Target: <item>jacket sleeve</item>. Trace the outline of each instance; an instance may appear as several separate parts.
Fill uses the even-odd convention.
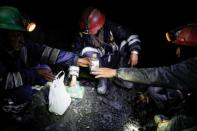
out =
[[[36,60],[40,60],[40,63],[47,64],[59,64],[64,66],[71,65],[77,65],[77,61],[78,57],[77,55],[71,52],[65,51],[55,48],[50,47],[46,45],[32,44],[28,44],[28,52],[31,57]]]
[[[140,83],[145,84],[157,85],[172,88],[185,90],[192,89],[196,88],[197,82],[197,68],[196,70],[197,64],[197,57],[188,60],[181,63],[166,67],[150,68],[139,68],[121,68],[117,70],[117,77],[122,79],[124,80],[128,80],[128,81]]]
[[[141,41],[138,34],[135,33],[130,31],[131,30],[128,30],[124,27],[115,23],[109,22],[108,23],[109,27],[113,33],[116,40],[117,38],[119,42],[120,40],[119,44],[120,42],[119,47],[120,49],[127,45],[129,47],[129,51],[134,51],[134,50],[138,52],[142,51],[141,50]]]

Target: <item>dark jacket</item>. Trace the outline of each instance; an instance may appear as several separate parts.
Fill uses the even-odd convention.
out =
[[[117,75],[116,77],[133,82],[141,83],[146,84],[155,85],[159,86],[166,87],[183,90],[187,91],[196,90],[197,86],[197,57],[194,57],[177,64],[165,67],[149,68],[139,68],[141,69],[133,68],[121,68],[117,70]]]
[[[81,52],[85,47],[92,47],[100,50],[100,56],[104,62],[103,62],[105,66],[107,62],[108,63],[115,63],[119,61],[120,56],[127,57],[129,56],[131,51],[134,50],[138,52],[142,51],[141,50],[141,42],[138,35],[137,35],[126,30],[124,27],[111,22],[107,21],[104,26],[96,35],[92,35],[86,34],[80,32],[78,37],[76,38],[76,42],[74,43],[73,48],[75,51],[77,53],[82,55]],[[114,62],[113,57],[115,57],[115,61]]]
[[[76,61],[78,57],[74,54],[70,52],[61,51],[61,50],[44,45],[41,45],[33,43],[29,43],[19,51],[17,52],[10,52],[4,48],[2,47],[1,46],[0,53],[0,87],[4,89],[10,89],[26,85],[30,85],[33,84],[38,76],[34,68],[31,67],[38,65],[36,64],[60,64],[66,66],[64,65],[76,64]]]

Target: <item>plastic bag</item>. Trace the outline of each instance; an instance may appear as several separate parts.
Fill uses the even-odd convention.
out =
[[[57,75],[55,80],[54,81],[50,83],[49,98],[49,111],[57,115],[62,115],[66,111],[69,106],[71,102],[71,98],[69,94],[66,92],[64,82],[65,73],[64,71],[60,71]]]

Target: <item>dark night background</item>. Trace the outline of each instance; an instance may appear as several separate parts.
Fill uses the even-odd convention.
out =
[[[165,36],[165,32],[177,27],[190,23],[195,23],[197,20],[196,10],[194,2],[188,1],[173,1],[168,0],[155,2],[156,1],[118,0],[76,0],[67,1],[61,0],[42,0],[1,0],[0,5],[12,5],[18,7],[21,12],[29,17],[33,21],[37,22],[37,28],[32,34],[36,40],[42,40],[48,44],[54,47],[58,47],[64,49],[68,51],[74,36],[77,32],[78,28],[78,22],[82,12],[86,7],[91,6],[95,6],[101,9],[106,15],[108,19],[115,22],[123,25],[136,32],[140,35],[143,42],[143,53],[141,61],[144,65],[142,66],[148,66],[165,65],[171,63],[173,59],[171,56],[174,52],[173,47],[166,44]],[[40,32],[41,34],[37,33]]]

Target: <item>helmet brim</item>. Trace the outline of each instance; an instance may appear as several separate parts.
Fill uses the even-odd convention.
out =
[[[16,26],[4,24],[0,24],[0,28],[3,29],[13,30],[18,31],[26,31],[26,29],[22,26]]]

